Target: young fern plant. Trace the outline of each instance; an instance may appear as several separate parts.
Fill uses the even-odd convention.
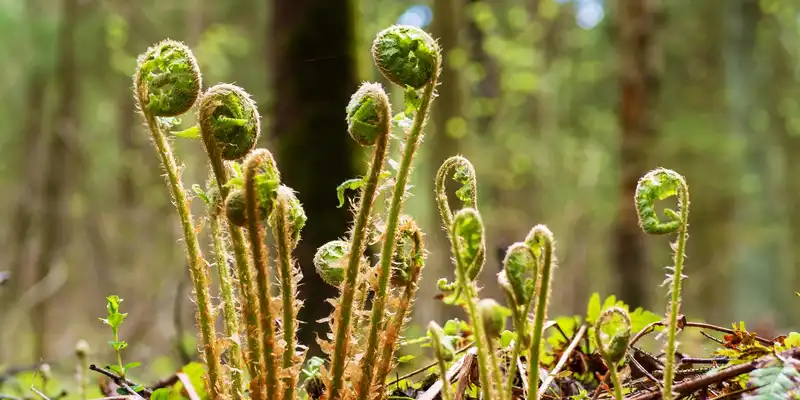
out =
[[[385,77],[392,82],[406,89],[406,98],[414,100],[406,103],[406,115],[413,113],[413,122],[407,132],[389,206],[380,254],[380,265],[378,271],[378,281],[372,306],[366,349],[360,363],[361,374],[355,384],[357,400],[365,400],[370,397],[375,370],[375,359],[380,345],[379,330],[384,325],[392,258],[396,251],[399,223],[414,157],[422,139],[423,131],[431,104],[435,96],[435,92],[441,67],[441,52],[437,43],[423,30],[410,26],[394,26],[379,32],[372,46],[373,60]],[[336,392],[332,392],[332,399],[336,399]]]
[[[597,347],[608,368],[611,381],[614,387],[614,395],[616,400],[623,400],[622,386],[617,371],[617,365],[625,356],[631,336],[631,322],[629,314],[624,308],[618,307],[611,307],[603,311],[595,322],[594,330]],[[616,330],[608,341],[607,336],[603,331],[603,326],[615,324]],[[620,321],[614,324],[614,316],[619,317]]]
[[[197,304],[197,322],[200,328],[203,353],[208,372],[207,388],[211,398],[217,398],[226,391],[220,374],[221,369],[209,287],[209,277],[199,244],[192,216],[189,209],[189,199],[181,181],[178,166],[168,141],[163,132],[171,123],[163,117],[173,117],[186,113],[196,103],[201,91],[201,77],[198,65],[190,49],[181,43],[169,40],[165,40],[151,47],[144,53],[138,57],[137,70],[134,77],[134,88],[137,101],[166,174],[168,184],[182,227],[190,272]]]
[[[287,186],[280,185],[277,192],[277,196],[271,222],[276,245],[278,271],[281,291],[282,307],[282,336],[284,344],[284,351],[282,357],[281,368],[284,381],[284,391],[283,398],[289,400],[294,399],[300,367],[303,360],[302,354],[297,353],[296,335],[299,324],[297,320],[297,313],[302,303],[297,298],[297,286],[302,277],[300,270],[295,265],[292,254],[300,239],[300,233],[307,220],[305,213],[293,190]]]
[[[281,391],[278,375],[278,365],[277,361],[278,345],[276,338],[275,317],[275,310],[271,293],[271,284],[270,269],[268,263],[268,250],[265,244],[261,227],[261,222],[266,220],[271,214],[275,204],[280,183],[280,175],[271,153],[264,149],[257,149],[250,154],[244,164],[245,175],[244,192],[247,231],[253,263],[256,271],[256,282],[258,286],[258,293],[260,316],[259,320],[262,333],[262,339],[261,344],[263,351],[265,395],[267,399],[276,399]]]
[[[225,165],[246,156],[252,151],[260,135],[260,118],[255,103],[243,89],[230,84],[218,84],[206,90],[199,102],[198,113],[199,129],[220,196],[225,202],[225,212],[229,222],[228,231],[237,272],[243,312],[247,346],[247,369],[251,378],[250,387],[251,398],[258,400],[262,398],[260,389],[264,372],[261,338],[261,329],[259,325],[259,303],[248,257],[248,252],[242,229],[246,222],[243,192],[240,188],[243,184],[230,185],[230,168]]]
[[[205,192],[199,195],[205,199],[208,210],[208,219],[211,230],[212,243],[216,267],[219,278],[220,294],[222,304],[224,333],[228,339],[228,356],[229,364],[228,368],[230,383],[229,388],[232,400],[239,400],[244,399],[244,384],[242,350],[238,341],[239,329],[239,317],[236,311],[236,299],[233,287],[233,282],[228,264],[228,256],[224,234],[225,230],[225,224],[222,215],[223,203],[217,186],[212,177],[209,181]]]
[[[531,337],[528,318],[529,311],[535,295],[539,269],[538,260],[529,246],[523,242],[518,242],[508,247],[503,263],[503,269],[498,275],[499,286],[504,290],[511,312],[513,325],[516,335],[506,382],[505,393],[509,399],[512,395],[514,378],[517,371],[517,362],[523,348],[529,348],[531,344]]]
[[[440,378],[442,382],[441,396],[442,400],[451,400],[450,387],[450,383],[447,377],[447,370],[446,363],[453,360],[455,356],[455,352],[450,341],[446,339],[445,335],[441,327],[435,321],[431,321],[428,326],[427,336],[431,339],[431,343],[440,373]]]
[[[525,240],[526,245],[530,247],[536,257],[541,257],[536,296],[536,305],[530,350],[528,360],[528,399],[537,400],[541,397],[541,390],[538,390],[540,377],[539,364],[541,356],[541,348],[543,344],[543,334],[550,294],[550,287],[552,280],[552,270],[555,264],[554,255],[554,240],[552,232],[545,225],[536,225],[530,232]]]
[[[688,230],[689,196],[688,186],[683,176],[674,171],[663,168],[658,168],[649,172],[639,180],[635,194],[635,203],[640,226],[645,233],[659,235],[678,233],[677,241],[673,247],[674,253],[674,266],[670,268],[674,274],[668,274],[665,284],[671,283],[667,313],[669,324],[667,330],[667,339],[665,352],[664,377],[662,399],[670,400],[674,397],[672,391],[675,372],[675,353],[677,349],[676,337],[678,328],[678,317],[680,312],[681,294],[681,286],[684,278],[683,271]],[[662,222],[659,218],[655,208],[655,201],[665,199],[672,196],[678,196],[678,212],[667,208],[663,211],[669,221]]]
[[[315,258],[316,269],[328,283],[340,283],[341,294],[334,311],[335,316],[330,329],[335,333],[329,380],[326,384],[330,400],[342,398],[346,361],[350,355],[351,322],[354,312],[354,302],[359,272],[364,262],[363,252],[366,247],[367,232],[370,216],[387,154],[390,136],[391,108],[387,95],[379,84],[364,83],[353,96],[347,108],[348,132],[355,141],[365,146],[374,146],[372,159],[360,193],[360,204],[356,210],[356,218],[347,243],[339,240],[325,244],[319,249]],[[346,259],[346,265],[341,265]]]

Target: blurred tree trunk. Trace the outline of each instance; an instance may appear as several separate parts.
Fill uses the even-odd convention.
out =
[[[74,151],[76,128],[75,116],[76,112],[77,98],[74,51],[74,39],[78,9],[77,0],[64,0],[62,4],[62,15],[58,34],[59,40],[57,48],[59,52],[58,67],[55,77],[59,95],[58,109],[49,139],[46,156],[46,172],[44,186],[44,207],[41,221],[43,225],[40,252],[35,263],[35,276],[37,283],[43,280],[48,273],[53,263],[58,262],[63,248],[63,234],[67,228],[67,185],[71,178],[69,171],[70,153]],[[35,305],[31,315],[35,334],[35,360],[47,359],[49,355],[46,338],[48,327],[47,298]]]
[[[766,317],[765,312],[774,309],[773,297],[777,282],[773,278],[778,260],[778,246],[770,232],[776,221],[771,202],[764,199],[770,189],[769,160],[770,139],[767,131],[753,123],[753,115],[758,111],[762,111],[763,99],[757,72],[756,34],[762,15],[758,0],[733,0],[726,3],[726,16],[727,34],[725,50],[728,116],[731,132],[734,138],[744,145],[740,147],[738,171],[740,177],[749,177],[749,179],[740,179],[739,194],[736,199],[736,230],[747,233],[735,238],[736,242],[743,245],[733,245],[737,255],[734,260],[734,278],[731,303],[737,313],[737,319],[753,322],[757,318]]]
[[[626,0],[617,2],[616,7],[617,44],[619,63],[620,104],[619,108],[620,140],[619,158],[620,176],[618,191],[619,203],[614,231],[614,262],[620,286],[618,290],[619,298],[633,307],[646,306],[646,261],[643,234],[638,225],[638,219],[633,200],[638,179],[652,167],[648,162],[649,148],[655,133],[654,117],[659,88],[659,77],[654,67],[655,49],[655,19],[658,0]]]
[[[326,242],[344,235],[351,216],[346,207],[336,209],[335,189],[342,181],[357,176],[353,166],[353,143],[346,130],[345,107],[357,87],[354,53],[353,1],[349,0],[272,0],[272,22],[268,35],[271,39],[271,54],[267,57],[273,73],[274,100],[272,113],[274,120],[272,130],[277,146],[276,158],[286,184],[296,190],[308,216],[308,224],[295,254],[305,276],[299,289],[305,303],[298,318],[306,323],[301,325],[300,342],[310,347],[310,356],[319,353],[315,338],[318,332],[321,337],[328,326],[321,326],[316,321],[329,315],[331,309],[326,300],[338,295],[338,291],[324,283],[317,275],[312,260],[317,248]]]

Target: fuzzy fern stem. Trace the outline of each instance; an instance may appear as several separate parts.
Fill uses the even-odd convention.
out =
[[[167,180],[182,227],[190,272],[193,283],[197,307],[197,320],[201,333],[203,353],[208,370],[208,393],[213,398],[218,398],[223,391],[223,387],[220,377],[220,363],[209,288],[209,276],[200,248],[194,224],[189,208],[189,200],[181,181],[178,167],[170,145],[162,130],[158,116],[173,116],[183,114],[193,106],[200,94],[200,73],[193,55],[187,47],[180,43],[168,40],[157,44],[149,49],[139,57],[137,71],[134,79],[136,96],[139,107],[145,119],[152,139],[166,174]]]
[[[260,132],[258,123],[246,124],[240,127],[238,135],[234,135],[214,117],[218,109],[224,114],[231,115],[231,108],[237,110],[238,116],[253,120],[257,122],[259,118],[255,105],[244,90],[230,85],[217,85],[208,89],[201,98],[198,113],[198,119],[205,149],[222,199],[227,201],[230,191],[228,184],[230,175],[223,158],[223,149],[230,149],[231,138],[242,137],[250,138],[251,146],[256,142]],[[239,283],[246,334],[248,355],[246,364],[251,378],[250,390],[252,399],[258,400],[262,398],[261,388],[263,376],[263,360],[261,348],[261,329],[259,325],[259,305],[250,265],[248,259],[248,250],[241,227],[229,222],[228,227]],[[227,155],[243,156],[247,154],[243,151],[233,154],[228,150]],[[247,108],[249,112],[243,113],[242,108]]]
[[[411,170],[412,162],[421,140],[422,133],[434,95],[440,70],[439,58],[437,55],[435,68],[430,80],[424,88],[421,98],[421,102],[414,118],[413,124],[407,136],[389,208],[380,256],[380,265],[378,273],[378,285],[373,303],[366,349],[362,362],[362,374],[356,386],[359,400],[366,400],[369,396],[369,387],[372,381],[374,370],[375,358],[378,346],[378,331],[383,324],[387,295],[387,288],[391,272],[391,258],[395,251],[396,237],[399,219],[406,193],[406,187]]]
[[[262,334],[262,343],[265,377],[265,391],[266,399],[276,399],[280,390],[277,376],[275,319],[273,314],[272,299],[270,291],[271,283],[270,270],[268,264],[268,250],[264,243],[261,224],[271,213],[280,178],[271,153],[264,149],[258,149],[250,154],[245,162],[245,178],[244,191],[248,229],[247,230],[253,263],[255,267],[260,311],[260,322]]]
[[[219,279],[220,291],[223,308],[224,328],[224,333],[230,341],[229,352],[231,382],[230,393],[233,400],[244,400],[243,389],[244,378],[242,372],[244,367],[241,352],[241,347],[238,342],[239,322],[234,297],[232,279],[229,271],[223,234],[223,223],[221,219],[221,210],[222,198],[216,195],[209,207],[209,218],[212,238],[212,242]]]
[[[388,325],[384,339],[384,345],[373,384],[382,387],[393,365],[394,353],[397,347],[397,340],[406,322],[407,315],[412,306],[423,266],[425,253],[423,234],[411,217],[401,217],[400,238],[410,237],[411,243],[410,255],[398,267],[403,269],[397,274],[402,276],[397,279],[405,284],[402,296],[391,320]],[[401,251],[402,246],[398,246],[398,252]]]
[[[641,178],[637,186],[635,197],[635,202],[640,226],[645,233],[657,235],[678,233],[677,243],[674,247],[674,273],[671,277],[670,299],[667,312],[669,321],[667,342],[665,353],[663,400],[672,400],[673,396],[672,390],[675,373],[675,352],[677,348],[676,338],[678,326],[678,318],[680,310],[681,292],[686,244],[688,236],[689,193],[688,186],[683,176],[674,171],[663,168],[658,168],[649,172]],[[677,195],[679,208],[678,212],[665,208],[664,213],[670,221],[664,222],[660,221],[655,209],[655,201]]]
[[[357,92],[350,104],[366,101],[371,97],[376,105],[374,112],[378,114],[375,126],[380,130],[372,142],[374,146],[373,157],[370,164],[366,182],[362,188],[357,215],[349,240],[350,245],[342,290],[335,319],[336,328],[334,353],[331,360],[331,379],[329,388],[330,400],[342,398],[342,390],[345,360],[347,359],[352,326],[351,321],[354,310],[354,300],[359,269],[366,244],[367,229],[373,205],[387,153],[390,134],[390,107],[385,93],[376,86],[371,89],[361,86],[364,91],[361,95]],[[356,134],[356,123],[363,122],[351,117],[347,117],[350,122],[350,134],[358,141],[364,135]]]
[[[282,298],[282,312],[283,338],[285,342],[285,347],[282,360],[282,367],[284,372],[288,372],[288,376],[285,380],[284,399],[294,399],[297,382],[297,374],[292,370],[295,365],[296,333],[298,325],[296,317],[298,311],[296,306],[297,292],[295,278],[299,272],[294,269],[291,254],[296,242],[292,230],[298,224],[292,221],[293,211],[302,226],[305,222],[305,216],[291,189],[285,186],[281,186],[278,191],[278,195],[273,220],[273,233],[276,241]],[[296,207],[292,209],[293,203]]]
[[[543,330],[548,306],[550,286],[552,277],[554,240],[551,232],[545,225],[537,225],[531,231],[525,241],[537,257],[540,253],[542,260],[539,277],[539,289],[537,294],[535,316],[530,353],[528,360],[528,399],[536,400],[540,398],[538,389],[540,372],[539,367],[540,353],[543,342]]]
[[[603,311],[595,323],[595,338],[599,350],[608,368],[611,381],[614,386],[614,394],[616,400],[623,400],[622,386],[617,371],[617,364],[624,358],[630,338],[631,332],[631,321],[629,315],[626,310],[620,307],[613,307]],[[621,325],[617,331],[607,344],[603,337],[602,327],[610,322],[615,315],[621,319]]]

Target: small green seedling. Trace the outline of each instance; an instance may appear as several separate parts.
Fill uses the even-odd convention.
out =
[[[108,314],[106,318],[98,318],[104,323],[111,327],[113,335],[113,340],[108,342],[115,350],[117,358],[117,365],[112,365],[107,367],[121,376],[120,377],[124,378],[127,371],[141,365],[138,361],[125,364],[122,363],[121,350],[128,346],[128,342],[119,340],[119,328],[128,314],[119,312],[120,303],[124,300],[115,295],[107,296],[107,308]]]

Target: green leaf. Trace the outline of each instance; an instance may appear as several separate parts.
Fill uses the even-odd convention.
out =
[[[450,336],[454,336],[459,335],[461,331],[460,324],[460,320],[457,319],[447,320],[443,328],[444,334]]]
[[[398,358],[398,363],[407,363],[415,359],[417,357],[414,355],[408,354],[410,355],[404,355]]]
[[[212,206],[212,203],[209,197],[203,189],[197,184],[193,184],[192,187],[193,192],[199,197],[200,197],[207,206]]]
[[[199,362],[191,362],[183,367],[181,371],[187,375],[190,379],[190,381],[196,392],[197,392],[201,399],[208,399],[209,397],[205,389],[204,380],[204,376],[206,372],[204,364]],[[183,383],[179,382],[174,386],[173,394],[179,394],[183,392],[184,388]]]
[[[191,139],[200,139],[202,136],[198,124],[187,129],[180,131],[173,131],[171,132],[174,136],[182,138]]]
[[[500,337],[500,341],[501,347],[508,347],[511,343],[516,338],[516,334],[515,333],[508,330],[504,330],[501,334]]]
[[[599,316],[601,312],[600,295],[596,292],[591,295],[587,308],[586,319],[589,324],[593,324]]]
[[[361,178],[354,178],[345,181],[337,187],[337,198],[339,201],[337,208],[341,208],[344,204],[345,200],[344,199],[344,194],[346,190],[355,190],[360,188],[366,182]]]
[[[124,371],[117,365],[110,365],[109,364],[108,369],[118,374],[119,375],[123,375],[124,373]]]
[[[791,361],[786,364],[757,369],[750,373],[749,385],[758,387],[753,394],[745,397],[745,399],[752,400],[787,400],[793,398],[791,392],[796,392],[800,387],[800,374],[797,369],[797,361]]]
[[[123,368],[127,371],[134,368],[141,366],[141,362],[131,362],[126,364],[125,364]]]
[[[155,390],[151,395],[150,399],[153,400],[168,400],[169,398],[170,393],[170,389],[166,388],[162,388]]]
[[[129,344],[125,341],[108,341],[108,342],[114,349],[118,351],[127,347],[128,345]]]

